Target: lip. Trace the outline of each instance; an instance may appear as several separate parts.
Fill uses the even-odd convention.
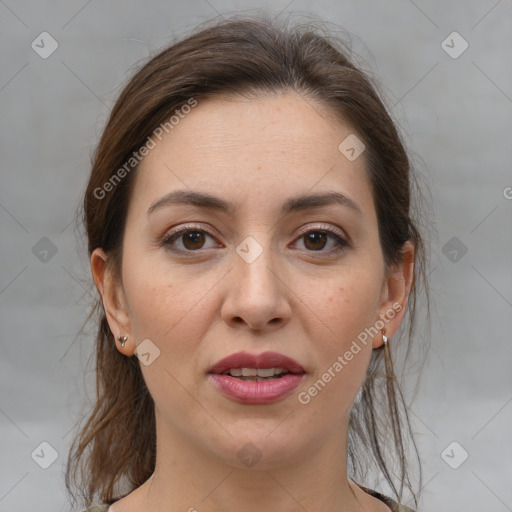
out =
[[[247,404],[265,404],[277,401],[291,394],[300,384],[305,376],[304,368],[295,360],[282,354],[268,351],[260,354],[252,354],[248,352],[239,352],[222,359],[212,366],[208,375],[215,387],[227,397],[237,402]],[[221,373],[229,369],[246,367],[256,369],[277,367],[286,369],[289,373],[280,378],[258,381],[246,381]]]
[[[208,373],[213,374],[220,374],[225,371],[234,368],[253,368],[257,369],[270,368],[283,368],[291,373],[296,374],[305,373],[304,368],[295,360],[289,357],[279,353],[270,351],[264,352],[260,354],[253,354],[245,351],[241,351],[230,355],[220,360],[211,367]]]
[[[233,377],[229,375],[213,374],[208,374],[215,387],[227,397],[237,402],[247,404],[265,404],[277,401],[289,395],[298,387],[305,376],[305,373],[295,374],[290,373],[282,377],[270,380],[256,381],[244,381]]]

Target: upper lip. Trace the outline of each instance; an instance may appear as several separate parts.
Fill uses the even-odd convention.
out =
[[[230,369],[239,368],[253,368],[257,369],[272,368],[282,368],[291,373],[304,373],[304,368],[295,360],[289,357],[279,353],[270,351],[264,352],[260,354],[253,354],[245,351],[241,351],[230,355],[220,360],[210,368],[209,373],[220,374]]]

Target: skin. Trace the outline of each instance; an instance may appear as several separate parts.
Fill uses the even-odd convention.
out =
[[[160,355],[150,366],[140,365],[156,407],[157,455],[155,474],[139,488],[110,507],[110,512],[189,510],[218,512],[242,509],[246,512],[265,510],[322,512],[389,511],[388,507],[359,488],[346,476],[348,414],[365,376],[372,351],[383,343],[381,333],[369,338],[358,354],[305,406],[297,400],[299,392],[307,390],[348,349],[357,336],[397,304],[405,305],[411,287],[413,247],[407,242],[403,263],[386,270],[379,241],[377,218],[363,155],[351,162],[337,148],[354,129],[332,117],[324,105],[291,92],[253,98],[219,97],[202,101],[146,156],[137,172],[126,224],[121,274],[118,278],[106,264],[107,256],[100,248],[91,255],[91,267],[114,336],[129,336],[124,348],[116,341],[119,352],[132,357],[137,345],[148,338],[160,349]],[[217,391],[207,376],[208,369],[221,358],[243,349],[256,353],[272,349],[298,360],[306,370],[307,376],[295,392],[273,404],[261,405],[236,403]],[[208,192],[239,206],[233,216],[188,205],[168,205],[147,215],[148,207],[167,193],[179,189]],[[280,205],[291,196],[328,191],[340,192],[356,202],[362,213],[337,204],[281,215]],[[211,229],[199,243],[180,236],[173,245],[184,252],[178,255],[161,243],[172,226]],[[335,237],[308,244],[303,228],[317,233],[319,228],[335,229],[350,244],[338,252]],[[259,257],[249,264],[234,251],[247,236],[252,236],[263,249]],[[253,443],[263,456],[253,467],[247,469],[236,454],[247,443]],[[404,316],[405,307],[385,325],[387,338],[392,338]]]

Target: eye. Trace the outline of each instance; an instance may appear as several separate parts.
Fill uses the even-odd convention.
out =
[[[303,232],[297,240],[299,241],[303,241],[303,245],[306,251],[311,252],[320,252],[325,253],[342,251],[350,244],[336,232],[330,229],[310,229],[309,231]],[[330,246],[330,250],[323,250],[329,245],[329,241],[331,241]]]
[[[211,247],[205,247],[205,242],[207,238],[213,239],[213,235],[203,229],[188,226],[190,227],[172,231],[166,235],[162,242],[162,244],[174,251],[179,252],[196,252],[201,249],[207,249]],[[178,242],[178,247],[176,247],[176,242]]]
[[[162,244],[174,252],[198,252],[203,249],[207,249],[215,247],[215,239],[214,235],[202,228],[193,226],[190,226],[170,231],[162,241]],[[342,251],[349,246],[348,242],[338,233],[331,229],[323,228],[315,228],[303,232],[296,241],[302,241],[304,250],[308,252],[331,253]],[[211,246],[206,245],[208,237],[214,242]]]

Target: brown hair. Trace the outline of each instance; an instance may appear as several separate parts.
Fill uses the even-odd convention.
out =
[[[83,218],[87,234],[89,255],[97,248],[103,248],[109,256],[108,263],[115,271],[120,269],[123,233],[136,166],[99,198],[98,192],[147,140],[155,129],[192,98],[199,100],[221,94],[261,94],[291,90],[322,104],[353,127],[366,145],[364,156],[371,183],[378,218],[380,242],[387,266],[401,261],[403,245],[409,239],[415,246],[415,274],[407,311],[408,329],[401,329],[408,354],[415,323],[417,295],[422,282],[428,299],[425,271],[426,249],[412,210],[413,175],[406,151],[395,126],[367,73],[351,62],[348,50],[340,38],[331,36],[321,23],[290,26],[287,21],[278,22],[267,15],[254,15],[249,17],[234,17],[204,27],[160,52],[140,68],[125,87],[113,108],[93,158],[93,165],[83,203]],[[89,318],[97,312],[99,323],[96,339],[96,399],[93,409],[70,448],[66,473],[66,487],[73,499],[79,494],[86,507],[96,499],[109,503],[122,492],[119,487],[124,481],[123,496],[143,484],[154,471],[156,455],[156,437],[153,401],[145,384],[137,357],[125,357],[117,349],[99,297]],[[388,349],[374,350],[360,398],[351,409],[348,452],[353,476],[367,482],[370,469],[380,472],[398,500],[402,500],[405,486],[416,503],[419,495],[412,487],[407,452],[407,439],[411,439],[420,471],[418,489],[421,485],[421,467],[410,427],[406,408]]]

